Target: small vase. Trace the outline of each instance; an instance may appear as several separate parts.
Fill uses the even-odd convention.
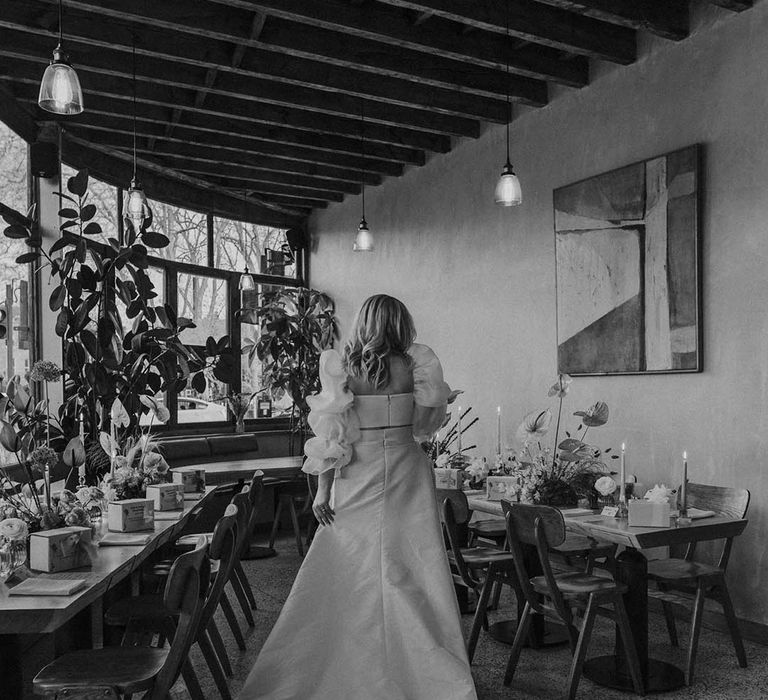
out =
[[[244,417],[240,417],[236,419],[235,430],[235,434],[242,434],[245,432],[245,428]]]
[[[27,560],[27,540],[19,540],[17,541],[12,541],[0,546],[0,578],[5,578],[18,568],[25,564]]]

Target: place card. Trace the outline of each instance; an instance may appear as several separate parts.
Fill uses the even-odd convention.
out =
[[[610,517],[616,517],[618,513],[618,506],[604,506],[601,512],[601,516]]]

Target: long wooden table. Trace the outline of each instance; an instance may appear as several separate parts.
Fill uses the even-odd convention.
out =
[[[228,483],[240,480],[249,480],[257,469],[263,471],[265,477],[295,477],[300,475],[303,461],[303,456],[286,456],[280,457],[223,461],[175,467],[171,471],[186,471],[200,469],[205,470],[206,484],[219,484]]]
[[[217,486],[208,486],[201,498],[186,501],[178,519],[157,519],[149,542],[141,546],[114,546],[98,547],[96,556],[91,566],[55,574],[31,572],[42,578],[86,578],[85,588],[70,596],[11,596],[6,585],[0,582],[0,699],[9,700],[30,696],[29,679],[22,676],[24,650],[29,648],[43,635],[51,635],[81,612],[90,609],[91,636],[95,646],[101,646],[102,600],[105,593],[121,581],[137,572],[141,564],[161,546],[176,539],[189,521],[190,517],[204,505],[216,490]],[[97,540],[107,532],[105,516],[96,535]]]
[[[679,525],[671,518],[669,527],[656,528],[629,526],[627,520],[602,516],[596,513],[585,514],[580,510],[562,510],[567,528],[571,531],[623,545],[626,549],[617,556],[615,578],[628,587],[624,599],[644,677],[647,692],[662,692],[685,686],[684,672],[670,663],[650,658],[648,654],[648,609],[647,560],[641,550],[651,548],[733,537],[742,534],[747,524],[747,520],[716,516],[694,520],[690,524]],[[629,691],[633,690],[626,664],[623,649],[618,635],[614,654],[591,659],[584,664],[584,675],[604,686]],[[468,500],[471,510],[503,516],[500,501],[491,501],[480,495],[469,495]]]

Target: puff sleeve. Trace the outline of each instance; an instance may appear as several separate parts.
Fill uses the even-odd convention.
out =
[[[318,394],[308,397],[307,402],[310,408],[308,423],[315,436],[306,441],[304,451],[307,458],[302,468],[304,472],[315,475],[334,469],[337,473],[352,460],[352,444],[360,438],[358,417],[353,407],[354,396],[348,389],[340,355],[335,349],[324,350],[320,357],[319,371],[322,390]]]
[[[445,419],[447,403],[451,390],[443,378],[443,370],[438,358],[428,346],[414,343],[408,351],[413,363],[414,393],[415,410],[414,417],[414,436],[420,441],[429,439],[435,431],[439,429]]]

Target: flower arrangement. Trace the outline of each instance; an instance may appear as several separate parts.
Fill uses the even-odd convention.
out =
[[[144,432],[137,438],[130,437],[122,444],[117,443],[108,433],[101,433],[100,440],[104,451],[110,456],[112,467],[109,475],[104,478],[103,489],[109,501],[145,497],[147,485],[171,482],[171,475],[168,464],[158,450],[158,444],[150,439],[150,432]]]
[[[259,392],[248,393],[245,392],[233,393],[224,397],[224,401],[229,409],[235,417],[236,423],[236,432],[243,432],[244,428],[244,420],[250,406],[254,398]]]
[[[25,541],[29,534],[29,529],[27,524],[23,519],[12,516],[5,516],[0,522],[0,545],[16,541]]]
[[[496,467],[519,473],[520,499],[525,502],[559,505],[575,505],[580,498],[594,499],[596,482],[609,471],[602,460],[612,449],[601,450],[585,441],[588,431],[592,428],[606,424],[609,416],[608,406],[600,400],[587,409],[574,412],[581,420],[575,432],[577,437],[565,430],[565,440],[559,441],[563,402],[572,380],[568,375],[560,374],[548,393],[548,397],[557,397],[559,401],[553,447],[543,445],[543,439],[548,433],[553,421],[553,415],[550,409],[531,412],[524,417],[517,434],[523,446],[515,455],[505,454]],[[606,487],[608,482],[602,482],[601,486]]]

